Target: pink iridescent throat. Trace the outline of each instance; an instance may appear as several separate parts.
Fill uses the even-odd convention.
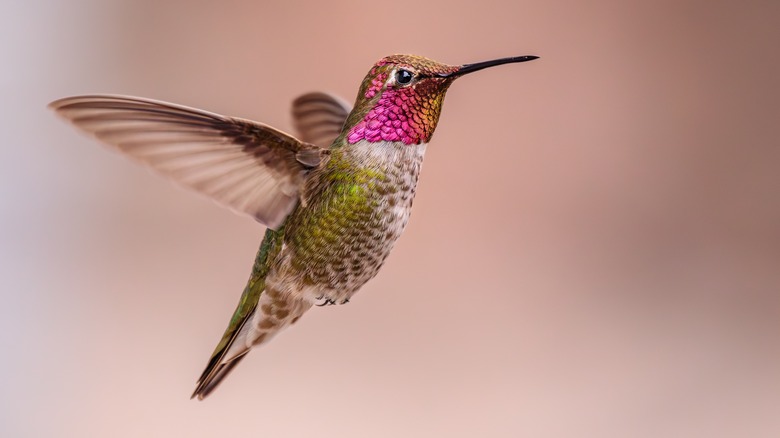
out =
[[[407,145],[427,143],[433,132],[438,114],[434,115],[435,109],[431,107],[436,103],[420,97],[413,88],[398,89],[386,88],[376,104],[362,120],[350,130],[346,139],[351,145],[365,139],[370,142],[402,142]],[[371,87],[366,93],[366,98],[371,98],[379,91],[375,87]]]

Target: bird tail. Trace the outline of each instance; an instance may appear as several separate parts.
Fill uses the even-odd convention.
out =
[[[239,362],[244,358],[246,354],[241,355],[228,362],[221,362],[213,365],[210,363],[199,380],[196,388],[191,398],[197,397],[201,401],[210,394]],[[245,353],[249,351],[248,348]]]
[[[192,398],[196,397],[201,400],[208,396],[240,361],[244,358],[252,347],[267,342],[280,331],[284,328],[296,322],[312,305],[307,302],[297,299],[287,298],[272,290],[265,290],[260,296],[256,307],[250,316],[245,319],[242,324],[228,342],[224,342],[227,333],[213,355],[198,382]]]
[[[278,255],[282,245],[284,229],[277,231],[269,229],[266,233],[255,260],[251,275],[229,324],[198,381],[192,398],[202,399],[215,389],[219,384],[241,360],[253,346],[267,341],[283,328],[293,323],[310,308],[311,304],[285,296],[273,290],[266,288],[265,280],[272,262]]]

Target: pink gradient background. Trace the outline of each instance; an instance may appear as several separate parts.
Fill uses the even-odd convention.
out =
[[[44,0],[7,4],[0,20],[0,124],[0,336],[1,348],[0,435],[6,437],[173,437],[177,436],[358,437],[777,437],[780,425],[780,3],[771,1],[549,2],[235,2]],[[264,229],[170,184],[79,135],[44,107],[50,100],[73,94],[108,92],[146,96],[257,120],[289,130],[289,102],[302,92],[325,88],[353,100],[359,82],[375,59],[398,52],[422,54],[449,63],[465,63],[512,55],[540,54],[536,62],[487,70],[458,81],[451,89],[426,160],[410,225],[383,270],[349,305],[312,311],[293,328],[250,356],[209,400],[199,403],[188,398],[238,299]]]

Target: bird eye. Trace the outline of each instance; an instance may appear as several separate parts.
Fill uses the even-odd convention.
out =
[[[408,84],[412,81],[413,77],[413,74],[407,70],[403,69],[401,69],[396,72],[396,82],[399,84],[404,85]]]

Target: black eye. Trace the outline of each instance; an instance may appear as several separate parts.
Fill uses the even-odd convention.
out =
[[[407,70],[403,69],[401,69],[396,72],[396,82],[403,85],[407,84],[411,82],[413,78],[413,74]]]

